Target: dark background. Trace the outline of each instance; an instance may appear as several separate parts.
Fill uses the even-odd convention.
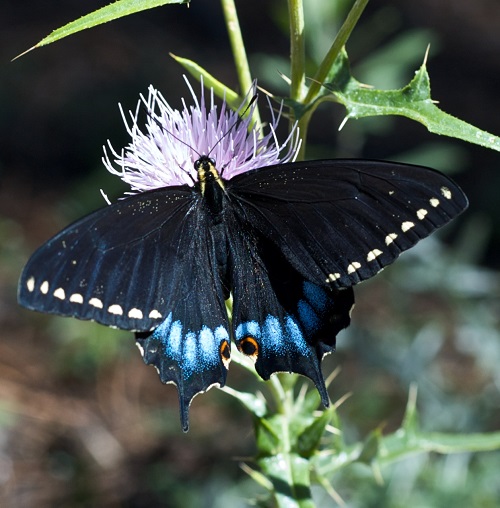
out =
[[[102,145],[110,138],[116,148],[127,142],[117,103],[131,109],[152,82],[175,107],[187,93],[180,69],[168,52],[196,60],[223,82],[238,87],[218,2],[196,0],[189,6],[166,6],[92,29],[10,61],[59,26],[103,5],[104,1],[3,1],[0,10],[0,452],[0,500],[2,507],[89,506],[115,507],[244,506],[257,488],[238,468],[239,458],[252,455],[252,421],[236,403],[216,390],[194,400],[191,432],[184,436],[179,429],[175,389],[160,385],[154,370],[144,367],[130,335],[90,324],[38,315],[19,309],[15,300],[17,277],[31,251],[70,221],[103,204],[100,188],[115,197],[125,188],[102,168]],[[431,430],[462,432],[499,430],[499,380],[495,368],[500,357],[499,307],[500,227],[500,154],[456,140],[432,136],[420,125],[403,118],[351,120],[339,135],[337,130],[345,111],[337,104],[319,110],[311,126],[308,156],[388,158],[420,162],[451,173],[469,195],[471,209],[440,236],[445,244],[431,240],[378,277],[359,288],[354,327],[343,335],[338,354],[326,360],[325,371],[341,364],[344,370],[331,389],[333,401],[349,390],[355,395],[340,409],[348,438],[357,439],[384,422],[388,432],[400,424],[410,381],[418,381],[423,422]],[[499,134],[500,88],[500,4],[495,0],[407,0],[396,2],[371,2],[348,46],[356,78],[379,86],[400,87],[407,83],[422,61],[428,42],[432,43],[428,65],[433,96],[444,110],[494,134]],[[366,506],[401,506],[423,500],[423,506],[496,506],[499,496],[488,476],[500,466],[498,453],[442,460],[427,456],[404,465],[404,482],[393,469],[387,471],[388,484],[378,487],[368,471],[351,471],[333,480],[342,495]],[[254,74],[263,86],[280,93],[277,71],[288,73],[285,2],[258,0],[238,3],[240,19]],[[232,367],[228,383],[247,389],[253,381]],[[327,40],[334,34],[342,15],[323,20]],[[309,55],[322,55],[319,32],[309,39]],[[367,485],[363,493],[354,487],[362,480]]]

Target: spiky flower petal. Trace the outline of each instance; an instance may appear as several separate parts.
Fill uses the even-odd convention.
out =
[[[183,99],[183,107],[180,111],[172,108],[161,94],[150,85],[147,99],[142,96],[135,111],[126,115],[120,107],[127,130],[132,140],[121,152],[117,152],[108,141],[111,159],[105,146],[103,161],[107,169],[131,186],[132,193],[142,192],[167,186],[184,184],[193,185],[196,180],[195,161],[203,155],[211,155],[226,179],[255,168],[293,161],[299,146],[299,138],[295,128],[283,144],[279,143],[275,133],[281,114],[273,115],[268,134],[262,135],[252,123],[253,106],[244,118],[239,117],[245,105],[243,103],[237,113],[229,109],[224,100],[219,111],[211,89],[209,105],[207,104],[202,83],[200,100],[186,79],[194,103],[188,106]],[[138,125],[139,113],[143,107],[148,112],[144,133]]]

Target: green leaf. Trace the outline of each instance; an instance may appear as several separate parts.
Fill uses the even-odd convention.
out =
[[[28,50],[20,55],[21,56],[34,49],[57,41],[63,38],[86,29],[132,14],[164,5],[169,4],[176,4],[189,3],[189,0],[117,0],[111,4],[83,16],[55,30],[50,34]]]
[[[372,88],[357,81],[351,74],[347,55],[344,50],[333,66],[329,74],[330,82],[325,82],[325,88],[331,92],[318,100],[333,99],[332,95],[347,108],[346,122],[350,117],[356,119],[369,116],[392,115],[404,116],[423,124],[430,132],[457,138],[495,150],[500,151],[500,138],[477,128],[440,110],[431,98],[430,81],[426,68],[425,61],[407,86],[396,90],[381,90]]]
[[[308,460],[292,453],[280,453],[273,456],[264,458],[259,460],[258,463],[267,478],[273,483],[276,506],[280,508],[315,508],[315,505],[311,498],[310,483],[310,465]]]
[[[477,434],[451,434],[434,432],[424,432],[411,436],[401,429],[393,434],[383,438],[380,445],[380,452],[378,458],[380,464],[384,465],[419,453],[432,452],[443,454],[470,452],[495,451],[500,449],[500,432]]]
[[[254,376],[256,380],[264,384],[266,383],[258,374],[255,369],[255,365],[253,361],[235,348],[231,352],[231,361],[245,369],[248,372]]]
[[[376,454],[370,453],[370,462],[376,463],[382,466],[391,464],[417,454],[433,452],[443,454],[471,452],[495,451],[500,449],[500,432],[479,434],[452,434],[433,432],[420,432],[416,434],[409,434],[401,428],[394,433],[378,439]],[[345,449],[344,453],[332,456],[324,455],[314,457],[314,462],[319,474],[324,475],[329,475],[355,462],[362,461],[367,463],[366,456],[367,449],[374,451],[371,441],[372,436],[364,444],[358,443]]]
[[[301,456],[308,457],[315,453],[318,450],[320,442],[325,433],[325,430],[327,426],[331,421],[334,410],[332,407],[322,412],[320,416],[314,419],[312,423],[303,430],[299,435],[297,439],[297,449]]]
[[[171,53],[170,56],[176,60],[181,65],[196,79],[200,82],[200,78],[203,78],[203,83],[206,88],[213,88],[215,95],[221,99],[226,100],[231,109],[236,110],[240,107],[243,100],[237,93],[217,79],[205,69],[195,62],[189,59],[177,56]]]
[[[382,435],[381,430],[378,428],[371,432],[363,444],[361,451],[357,460],[362,463],[371,464],[376,460],[380,445]]]
[[[330,454],[319,454],[313,457],[316,472],[321,476],[329,475],[355,462],[361,462],[375,466],[387,465],[417,454],[433,452],[443,454],[470,452],[495,451],[500,449],[500,432],[480,434],[453,434],[434,432],[423,432],[419,430],[418,413],[416,409],[417,388],[413,384],[410,388],[406,411],[402,426],[395,432],[386,436],[382,436],[381,429],[377,429],[368,436],[364,443],[358,442],[353,445],[344,447],[342,453]]]
[[[218,80],[205,69],[195,62],[191,60],[177,56],[171,53],[170,56],[176,60],[181,65],[196,79],[200,82],[202,78],[204,86],[208,89],[212,88],[216,96],[225,101],[233,111],[237,111],[240,109],[242,102],[246,99],[248,102],[252,97],[248,95],[242,97],[233,90]],[[261,126],[259,111],[257,107],[255,107],[253,115],[253,119],[254,125]],[[250,112],[245,110],[243,116],[247,116]]]
[[[268,419],[264,418],[260,418],[256,419],[255,424],[256,444],[260,456],[271,456],[275,455],[284,448],[286,448],[287,443],[283,442],[283,437],[281,432],[282,428],[282,418],[279,414],[272,418]]]
[[[238,391],[226,385],[220,389],[238,400],[254,415],[257,417],[263,417],[267,412],[267,408],[265,400],[259,392],[255,395],[251,393]]]
[[[303,398],[304,399],[297,399],[297,404],[296,402],[298,412],[300,410],[304,414],[310,414],[314,411],[317,410],[321,402],[321,397],[316,389],[308,389]]]
[[[245,464],[240,464],[241,469],[246,473],[259,485],[268,491],[273,491],[273,483],[268,480],[264,474],[251,468]]]
[[[416,407],[417,393],[417,384],[411,384],[406,408],[404,417],[402,427],[408,435],[414,435],[418,432],[419,428],[419,417],[418,412]]]

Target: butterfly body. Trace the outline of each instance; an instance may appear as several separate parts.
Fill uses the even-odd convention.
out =
[[[198,177],[194,186],[173,186],[137,194],[95,212],[68,227],[35,252],[22,273],[19,289],[19,303],[31,309],[95,321],[135,332],[146,363],[156,366],[163,382],[173,382],[178,386],[183,426],[187,430],[190,399],[214,385],[224,385],[230,356],[231,337],[239,349],[255,360],[256,370],[265,380],[278,371],[297,372],[313,379],[326,406],[328,398],[319,363],[324,354],[334,349],[336,334],[350,323],[349,313],[354,301],[352,286],[376,274],[404,251],[464,210],[468,203],[463,193],[450,179],[430,169],[396,163],[356,160],[330,160],[276,165],[249,171],[225,181],[209,157],[202,157],[194,164]],[[234,298],[231,325],[224,303],[231,293]]]

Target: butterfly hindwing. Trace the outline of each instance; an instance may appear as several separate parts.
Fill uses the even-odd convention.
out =
[[[341,290],[320,287],[306,280],[294,269],[276,246],[241,219],[240,221],[228,228],[231,257],[231,278],[233,290],[233,333],[237,346],[241,351],[255,360],[257,371],[263,379],[268,379],[275,372],[293,372],[304,375],[313,380],[321,395],[324,404],[328,406],[328,398],[320,366],[320,362],[324,354],[334,350],[336,334],[350,323],[349,313],[354,302],[352,288]]]
[[[228,191],[238,199],[249,221],[276,244],[299,272],[316,284],[337,287],[347,287],[369,278],[396,259],[400,254],[463,211],[467,206],[467,200],[461,189],[448,178],[432,169],[403,164],[363,160],[342,160],[338,159],[271,166],[239,175],[228,181]]]

